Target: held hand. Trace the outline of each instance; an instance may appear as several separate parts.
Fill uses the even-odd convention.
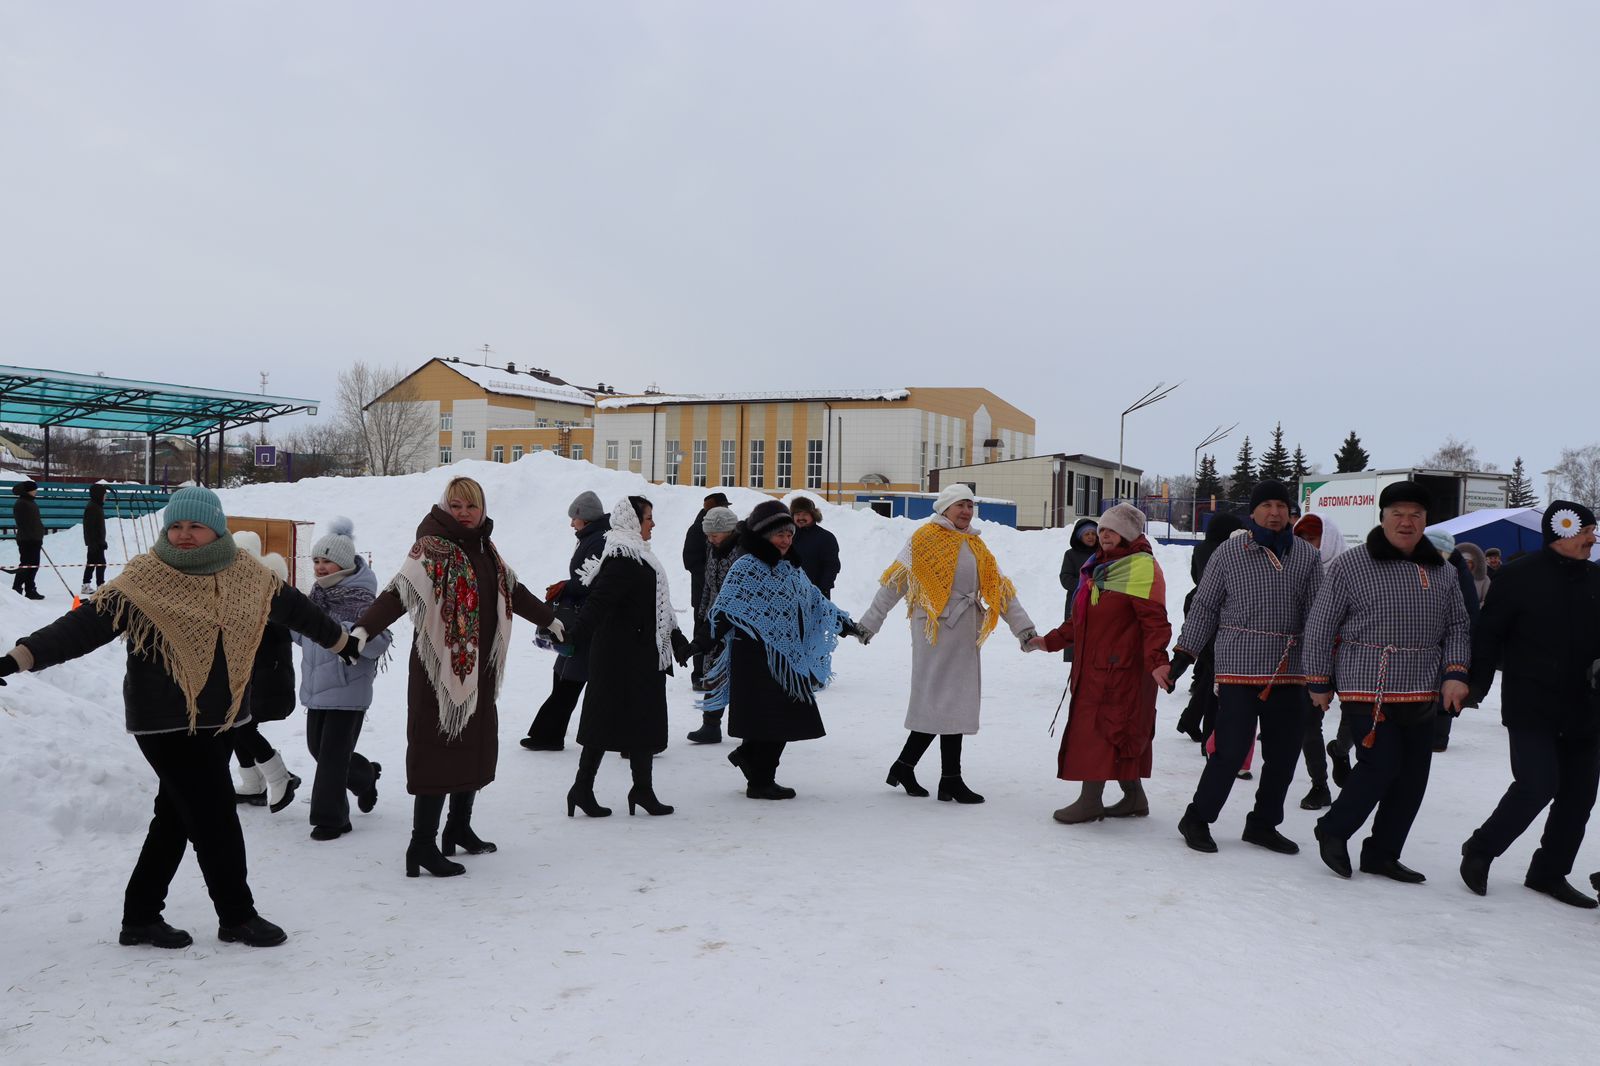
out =
[[[1047,650],[1045,638],[1041,636],[1036,636],[1027,642],[1027,650],[1031,651],[1035,650],[1042,651]]]
[[[1167,693],[1171,693],[1174,687],[1170,676],[1171,672],[1171,665],[1165,663],[1152,670],[1151,674],[1158,686]]]
[[[6,677],[20,672],[20,665],[13,656],[7,654],[0,657],[0,686],[4,686]]]
[[[1035,650],[1035,641],[1039,639],[1037,631],[1030,627],[1018,635],[1021,650],[1025,653]]]
[[[344,665],[353,665],[359,661],[362,642],[354,633],[349,633],[341,646],[335,653]]]
[[[1442,699],[1445,709],[1452,713],[1459,714],[1463,709],[1469,690],[1467,685],[1459,681],[1446,681],[1442,687]]]
[[[564,625],[559,618],[553,618],[546,628],[555,639],[556,643],[565,643],[565,630]]]
[[[1333,694],[1330,690],[1329,692],[1310,692],[1309,696],[1313,704],[1320,713],[1326,713],[1331,705]]]

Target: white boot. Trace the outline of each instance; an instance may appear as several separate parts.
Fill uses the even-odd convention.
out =
[[[80,591],[80,596],[86,598],[92,596],[94,592],[92,585],[88,583],[84,583]]]
[[[256,766],[240,767],[240,780],[235,789],[236,803],[265,804],[267,785],[260,768]]]
[[[292,803],[299,779],[290,774],[284,765],[280,752],[275,751],[270,758],[258,764],[260,772],[264,776],[267,790],[267,801],[271,812],[277,813]]]

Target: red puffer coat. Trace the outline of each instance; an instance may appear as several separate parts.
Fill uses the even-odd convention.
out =
[[[1071,781],[1108,781],[1150,777],[1157,688],[1151,672],[1168,661],[1166,650],[1173,634],[1167,617],[1164,578],[1157,563],[1149,598],[1103,589],[1096,604],[1091,602],[1093,568],[1136,552],[1154,555],[1148,540],[1142,537],[1096,555],[1083,568],[1071,619],[1045,636],[1046,651],[1060,651],[1070,645],[1074,648],[1069,716],[1058,758],[1058,778]]]

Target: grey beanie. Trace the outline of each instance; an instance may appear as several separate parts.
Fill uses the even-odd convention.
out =
[[[701,530],[707,534],[730,532],[735,530],[738,521],[736,515],[730,508],[720,506],[709,509],[705,514],[701,523]]]
[[[575,498],[569,506],[568,512],[569,518],[575,518],[580,519],[587,523],[596,521],[604,516],[606,512],[597,494],[592,491],[585,491]]]
[[[1115,531],[1126,542],[1132,542],[1145,533],[1146,517],[1142,511],[1130,504],[1120,503],[1109,508],[1099,518],[1099,529]]]
[[[328,531],[315,544],[312,550],[312,558],[324,558],[338,565],[341,570],[348,570],[354,567],[356,562],[356,553],[353,541],[353,524],[349,518],[338,517],[328,522]]]

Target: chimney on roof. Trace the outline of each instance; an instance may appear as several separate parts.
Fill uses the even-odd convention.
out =
[[[515,362],[508,361],[506,365],[506,369],[508,373],[516,374]]]

